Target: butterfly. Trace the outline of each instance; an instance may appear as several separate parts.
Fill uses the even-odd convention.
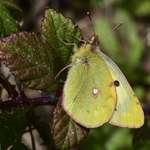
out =
[[[144,116],[142,108],[139,101],[128,82],[125,77],[121,71],[118,67],[110,58],[100,51],[99,41],[98,37],[95,33],[91,40],[88,44],[83,43],[79,49],[76,45],[73,52],[75,52],[72,58],[72,63],[69,69],[66,81],[64,85],[61,103],[63,108],[66,112],[74,121],[83,126],[87,128],[93,128],[101,126],[105,123],[109,123],[120,127],[137,128],[141,127],[144,123]]]

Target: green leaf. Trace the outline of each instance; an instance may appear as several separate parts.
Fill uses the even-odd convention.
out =
[[[55,64],[57,64],[55,61],[55,55],[53,50],[48,43],[39,37],[34,33],[20,32],[21,33],[12,34],[9,36],[0,40],[0,59],[7,62],[7,67],[11,69],[10,70],[22,83],[31,88],[35,89],[49,92],[50,91],[54,91],[59,89],[59,86],[57,81],[55,81]]]
[[[0,120],[0,126],[1,130],[0,137],[1,149],[6,149],[12,144],[15,137],[13,129],[11,128],[6,127]],[[8,135],[9,133],[9,137]]]
[[[60,101],[54,111],[54,116],[52,124],[52,132],[53,138],[55,142],[56,147],[62,149],[67,149],[72,147],[78,144],[87,137],[88,133],[89,133],[89,129],[83,127],[73,121],[66,113],[62,108],[61,105]]]
[[[11,146],[13,147],[17,147],[17,149],[21,149],[22,146],[21,141],[22,134],[25,132],[27,125],[25,114],[32,108],[30,107],[25,107],[23,108],[12,110],[10,112],[7,110],[4,112],[7,114],[1,114],[0,117],[0,128],[1,130],[0,135],[0,139],[1,149],[6,149]]]
[[[12,0],[1,0],[0,2],[7,7],[18,11],[18,12],[22,13],[22,11],[17,4],[14,4],[16,3]]]
[[[21,20],[21,19],[20,13],[21,15],[21,11],[17,5],[16,6],[13,2],[6,0],[8,1],[4,0],[1,0],[0,3],[0,11],[1,9],[0,18],[0,37],[3,37],[11,33],[17,32],[18,30],[18,26],[15,19],[20,18],[17,20]],[[16,12],[16,16],[15,14]],[[18,16],[19,16],[20,16],[19,18]]]
[[[45,12],[44,18],[42,22],[42,28],[41,30],[42,36],[53,48],[56,52],[58,56],[64,64],[65,65],[69,63],[70,63],[70,55],[74,54],[73,53],[74,43],[79,46],[81,44],[81,40],[78,39],[82,39],[82,36],[78,27],[79,26],[74,25],[72,21],[68,18],[66,18],[61,14],[57,13],[53,10],[51,9],[47,9]],[[68,43],[70,44],[66,44],[61,41],[63,41]]]

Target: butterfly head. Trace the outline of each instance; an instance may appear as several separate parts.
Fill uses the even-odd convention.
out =
[[[91,51],[95,52],[93,51],[97,50],[100,50],[100,44],[98,36],[95,34],[94,34],[90,42],[91,46],[92,46]]]

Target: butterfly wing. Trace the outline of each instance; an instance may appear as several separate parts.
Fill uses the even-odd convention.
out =
[[[103,60],[95,53],[93,53],[89,51],[89,53],[81,58],[82,59],[77,60],[74,64],[70,69],[68,75],[63,91],[62,101],[62,105],[64,109],[70,117],[78,123],[88,128],[92,128],[100,126],[106,122],[108,122],[112,116],[113,113],[116,105],[116,93],[114,83],[108,68]]]
[[[116,83],[117,101],[116,109],[115,110],[112,119],[108,122],[111,124],[112,124],[123,127],[133,128],[137,128],[141,127],[144,123],[144,116],[142,108],[137,98],[129,84],[123,74],[117,66],[111,59],[101,52],[99,52],[99,56],[104,60],[108,67],[110,71],[111,75],[113,79]]]

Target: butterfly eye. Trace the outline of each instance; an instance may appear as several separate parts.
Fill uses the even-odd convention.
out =
[[[116,87],[120,85],[119,83],[120,82],[116,80],[115,79],[114,84]]]

